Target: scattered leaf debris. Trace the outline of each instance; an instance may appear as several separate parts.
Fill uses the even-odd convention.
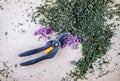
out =
[[[116,25],[110,24],[105,24],[107,21],[107,19],[111,20],[114,16],[115,15],[119,15],[119,4],[116,4],[117,9],[115,10],[110,10],[112,9],[110,6],[115,3],[111,0],[57,0],[53,2],[52,0],[49,1],[47,0],[45,5],[41,5],[36,8],[36,12],[34,14],[33,12],[32,18],[35,24],[36,23],[41,23],[46,26],[48,27],[52,27],[53,30],[60,33],[61,32],[69,32],[73,35],[78,35],[80,39],[81,37],[82,39],[82,47],[83,45],[82,52],[83,58],[81,58],[75,63],[76,67],[74,71],[71,71],[70,76],[76,80],[82,78],[80,79],[85,78],[85,74],[86,74],[88,70],[93,68],[93,63],[98,59],[105,55],[106,53],[110,48],[110,44],[111,44],[110,40],[111,38],[114,34],[111,28],[112,26],[116,27]],[[108,64],[109,62],[104,60],[102,64]],[[49,4],[48,3],[54,4],[52,6]],[[43,18],[39,18],[42,16],[44,16]],[[105,73],[106,74],[109,72]],[[118,18],[117,20],[119,20]]]

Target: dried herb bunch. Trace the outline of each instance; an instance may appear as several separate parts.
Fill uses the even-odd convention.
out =
[[[76,79],[81,78],[83,78],[88,70],[88,69],[93,68],[92,65],[92,63],[96,61],[96,59],[100,58],[101,56],[105,55],[108,49],[110,44],[110,40],[113,35],[113,33],[110,28],[106,25],[105,24],[106,20],[105,17],[110,18],[112,17],[112,14],[110,13],[109,12],[107,8],[108,8],[108,4],[113,2],[110,0],[57,0],[53,2],[47,0],[45,5],[39,5],[41,6],[37,7],[37,11],[34,13],[32,17],[34,22],[36,22],[36,19],[42,17],[40,16],[44,16],[44,18],[39,19],[39,22],[49,27],[52,27],[53,30],[57,32],[71,32],[72,35],[78,35],[81,39],[82,37],[82,43],[83,47],[82,50],[83,54],[83,58],[77,61],[76,63],[76,67],[74,71],[70,73],[70,77],[71,76]]]

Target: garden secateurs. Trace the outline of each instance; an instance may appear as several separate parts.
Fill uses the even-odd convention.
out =
[[[41,61],[46,59],[50,59],[54,57],[63,43],[64,41],[65,40],[69,37],[70,33],[68,32],[66,32],[64,33],[57,34],[59,35],[54,39],[56,40],[51,40],[47,42],[45,46],[39,48],[24,52],[18,55],[21,57],[27,56],[35,54],[39,52],[43,52],[42,51],[46,54],[42,56],[32,60],[21,63],[20,64],[21,66],[25,66],[34,64]]]

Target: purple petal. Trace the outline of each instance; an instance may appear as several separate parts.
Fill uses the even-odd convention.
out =
[[[34,33],[34,35],[38,35],[39,34],[43,36],[44,38],[48,39],[50,38],[46,35],[48,34],[52,34],[53,32],[54,31],[50,28],[40,28],[39,30]],[[40,26],[41,27],[43,27],[41,23]]]
[[[72,36],[70,35],[67,39],[67,41],[71,41],[72,40]]]
[[[65,48],[67,46],[65,45],[61,45],[61,48]]]
[[[78,36],[77,36],[74,37],[70,35],[65,41],[63,44],[66,44],[61,47],[72,46],[74,48],[76,48],[79,44],[79,40]]]
[[[35,31],[34,35],[37,35],[42,33],[42,28],[38,29],[40,30]]]
[[[75,63],[75,60],[73,60],[69,63],[72,65],[76,64]]]
[[[34,35],[37,35],[37,32],[35,32]]]
[[[67,44],[68,46],[67,41],[64,41],[62,45],[60,46],[63,48],[67,46]]]
[[[45,38],[47,38],[47,34],[43,32],[40,34]]]
[[[52,32],[54,31],[50,28],[46,28],[47,32],[45,33],[50,34],[54,33]]]

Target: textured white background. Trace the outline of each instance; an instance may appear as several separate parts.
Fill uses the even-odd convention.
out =
[[[81,44],[79,45],[79,49],[75,50],[74,51],[71,47],[67,47],[63,49],[60,49],[56,56],[52,59],[43,61],[30,66],[24,67],[19,66],[19,63],[25,61],[38,57],[43,53],[39,53],[30,57],[21,58],[17,56],[18,54],[27,50],[33,49],[45,45],[45,44],[47,40],[43,39],[38,40],[39,36],[34,36],[34,31],[38,29],[39,27],[39,25],[32,22],[31,21],[31,16],[37,6],[44,3],[43,0],[0,0],[0,5],[2,5],[2,8],[0,8],[0,61],[8,62],[7,65],[12,67],[10,68],[13,69],[14,73],[11,74],[11,78],[7,78],[0,76],[0,79],[3,81],[47,81],[60,81],[62,77],[63,77],[67,74],[65,73],[68,72],[74,68],[74,66],[70,64],[70,61],[74,60],[78,60],[78,58],[80,58],[82,54],[80,49],[82,48]],[[118,69],[101,78],[97,79],[96,80],[95,75],[89,75],[89,77],[88,81],[94,81],[92,80],[99,81],[120,81],[120,56],[116,56],[118,55],[116,54],[120,52],[120,27],[118,27],[116,31],[115,29],[116,35],[112,39],[113,44],[111,48],[112,48],[108,53],[108,55],[110,55],[112,59],[111,64],[110,62],[109,69],[110,67],[112,71],[114,69],[112,68],[117,68]],[[114,67],[114,64],[115,64],[118,63],[117,67]],[[18,65],[15,69],[14,65],[16,64]],[[7,35],[4,34],[7,32]],[[1,65],[0,68],[2,67]]]

